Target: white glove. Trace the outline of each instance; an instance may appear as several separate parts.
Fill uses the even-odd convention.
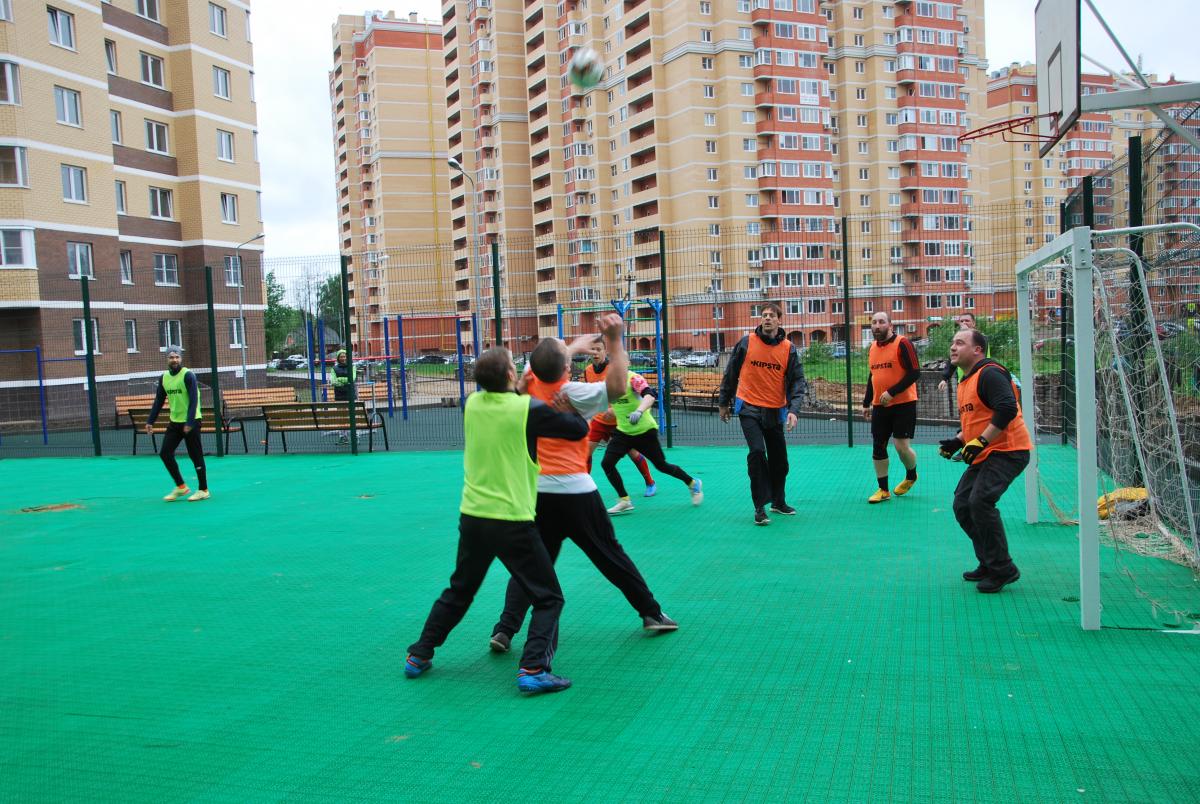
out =
[[[639,422],[643,412],[639,410],[635,410],[629,414],[629,421],[631,425],[635,425]]]

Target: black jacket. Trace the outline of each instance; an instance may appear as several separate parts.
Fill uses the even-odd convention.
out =
[[[742,366],[746,356],[750,337],[757,337],[768,345],[776,345],[785,339],[784,329],[778,328],[775,338],[768,338],[763,335],[759,325],[752,335],[744,336],[735,346],[726,369],[722,382],[719,395],[719,404],[725,408],[732,405],[736,395]],[[799,414],[807,389],[807,383],[798,351],[794,345],[790,348],[784,379],[788,412]]]

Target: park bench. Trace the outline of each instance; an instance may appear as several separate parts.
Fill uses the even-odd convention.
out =
[[[279,432],[286,453],[287,451],[287,432],[348,432],[350,428],[350,417],[349,404],[345,402],[315,402],[310,403],[278,404],[263,407],[266,428],[264,443],[264,454],[268,454],[271,432]],[[356,431],[368,433],[369,451],[373,451],[374,430],[381,429],[386,449],[390,448],[384,419],[380,414],[368,410],[363,402],[356,402],[354,406]]]
[[[388,396],[387,382],[377,382],[375,383],[361,383],[355,385],[355,395],[356,401],[371,402],[373,406],[381,402],[386,404]],[[330,384],[320,388],[326,398],[322,401],[334,402],[334,388]],[[393,386],[393,400],[399,400],[401,396],[401,391],[398,380]]]
[[[155,400],[155,394],[128,395],[117,395],[114,399],[115,416],[114,421],[114,427],[118,429],[122,426],[122,422],[127,418],[131,409],[151,409]]]
[[[716,411],[722,378],[720,374],[700,373],[687,373],[681,377],[681,390],[672,392],[672,398],[681,400],[686,411],[689,401],[711,407],[712,411]]]
[[[151,407],[128,409],[127,414],[133,428],[132,454],[137,455],[137,438],[144,434],[144,430],[149,418]],[[229,450],[229,438],[231,433],[238,433],[242,436],[244,452],[249,452],[246,437],[242,423],[237,420],[224,420],[223,427],[226,454]],[[169,414],[165,405],[153,426],[151,435],[153,450],[158,452],[157,441],[157,435],[164,433],[169,422]],[[202,409],[201,414],[201,434],[211,433],[213,429],[212,410]]]
[[[293,403],[298,402],[296,390],[290,386],[277,386],[265,388],[221,390],[221,396],[226,419],[261,418],[261,409],[266,405]],[[230,411],[239,411],[239,415],[235,416]]]

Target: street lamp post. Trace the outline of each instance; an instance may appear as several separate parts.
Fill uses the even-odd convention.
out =
[[[474,296],[474,305],[476,314],[475,321],[481,323],[483,319],[480,292],[481,259],[480,242],[480,223],[477,197],[477,187],[475,179],[468,173],[457,159],[449,157],[446,163],[453,169],[460,173],[471,185],[471,206],[473,222],[474,272],[471,276],[471,284]],[[494,337],[498,340],[500,333],[494,333]]]
[[[259,233],[254,237],[238,245],[235,249],[235,263],[237,267],[237,285],[240,337],[241,367],[244,390],[248,388],[248,381],[246,359],[246,331],[243,307],[243,297],[244,273],[240,255],[240,248],[264,237],[264,233]]]

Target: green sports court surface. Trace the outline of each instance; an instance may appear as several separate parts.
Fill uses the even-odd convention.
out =
[[[867,507],[873,481],[867,447],[804,446],[792,448],[791,500],[800,514],[758,529],[751,524],[743,448],[675,448],[670,457],[706,481],[706,503],[693,509],[681,483],[660,479],[660,494],[615,522],[620,538],[680,631],[649,638],[622,597],[568,544],[558,565],[566,600],[555,670],[576,682],[563,694],[522,699],[515,689],[516,653],[498,657],[486,649],[507,576],[497,563],[472,609],[422,679],[403,678],[403,655],[452,569],[462,453],[418,452],[352,456],[233,457],[209,462],[214,498],[201,504],[161,503],[170,483],[157,458],[6,460],[0,470],[0,800],[25,801],[626,801],[1195,801],[1200,799],[1200,697],[1196,693],[1200,635],[1162,629],[1164,616],[1135,594],[1131,577],[1200,606],[1187,569],[1103,552],[1106,627],[1086,634],[1078,628],[1077,543],[1069,527],[1023,524],[1020,482],[1002,503],[1022,580],[997,596],[982,596],[958,577],[975,562],[950,510],[950,494],[961,468],[920,447],[922,478],[910,496]],[[80,508],[22,513],[26,507],[66,503]],[[1065,467],[1064,455],[1046,448],[1042,461]]]

